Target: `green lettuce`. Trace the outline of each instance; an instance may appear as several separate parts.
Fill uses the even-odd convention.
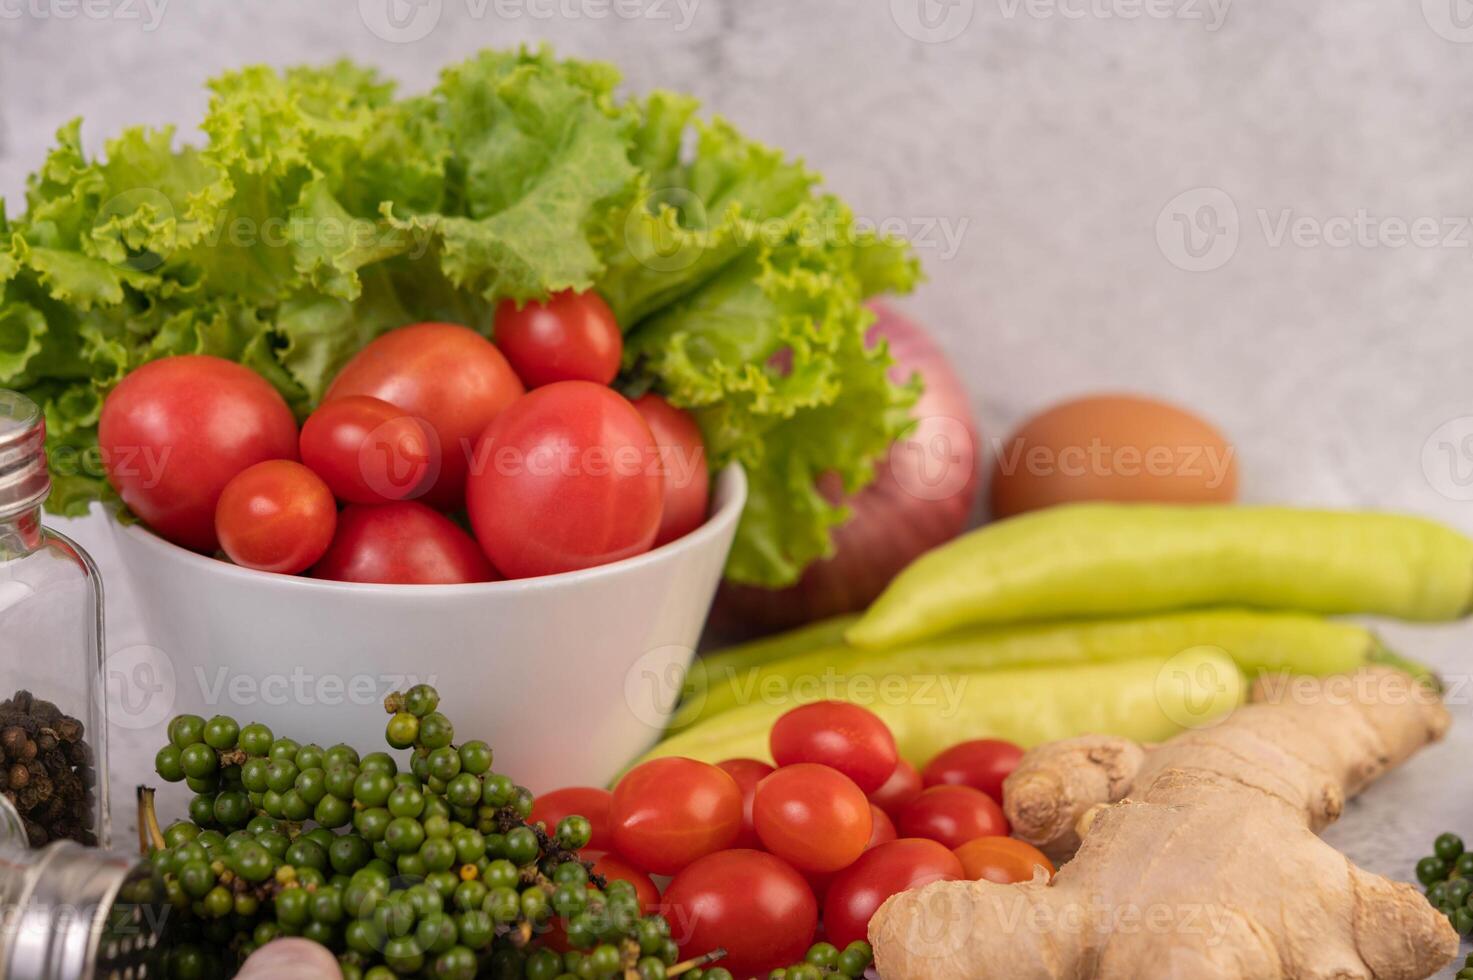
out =
[[[201,352],[241,361],[271,381],[300,415],[311,411],[340,367],[375,335],[424,318],[463,322],[489,333],[497,303],[537,299],[555,291],[596,289],[611,303],[626,334],[625,390],[656,390],[696,414],[714,467],[738,460],[748,471],[752,492],[727,573],[734,581],[781,587],[830,549],[830,530],[847,515],[816,491],[818,476],[835,472],[852,491],[872,480],[874,463],[906,426],[916,386],[892,384],[888,352],[866,344],[867,296],[912,289],[919,271],[906,245],[862,231],[844,203],[821,191],[816,174],[717,119],[702,119],[695,100],[668,92],[624,99],[614,68],[526,51],[488,52],[446,70],[433,92],[403,99],[373,71],[344,62],[320,68],[247,68],[213,80],[202,146],[178,146],[172,130],[127,130],[94,159],[83,153],[78,120],[61,127],[54,149],[28,182],[23,216],[9,217],[0,201],[0,385],[26,391],[46,409],[54,479],[50,510],[71,515],[112,496],[99,465],[95,430],[104,396],[127,372],[154,358]]]

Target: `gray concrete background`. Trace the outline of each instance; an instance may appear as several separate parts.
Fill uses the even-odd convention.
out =
[[[683,0],[371,0],[0,0],[0,193],[14,200],[60,122],[81,114],[90,148],[124,123],[179,123],[186,137],[205,106],[204,79],[244,62],[289,63],[348,55],[377,64],[412,91],[429,86],[439,66],[478,48],[547,39],[564,53],[619,62],[632,89],[689,89],[745,129],[808,159],[867,218],[900,222],[921,247],[931,281],[905,305],[932,326],[963,368],[989,439],[1059,397],[1099,389],[1138,389],[1180,400],[1218,423],[1236,444],[1249,499],[1387,507],[1435,515],[1473,532],[1473,341],[1466,321],[1473,302],[1473,25],[1469,0]],[[1468,627],[1389,629],[1392,642],[1460,678],[1456,735],[1354,805],[1331,838],[1373,869],[1403,878],[1437,831],[1456,827],[1473,839],[1473,790],[1465,773],[1473,740]],[[134,641],[121,599],[114,641]],[[77,530],[109,560],[103,537],[86,525]]]

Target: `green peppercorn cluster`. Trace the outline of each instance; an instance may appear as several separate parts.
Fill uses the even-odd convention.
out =
[[[157,880],[185,921],[168,961],[175,980],[228,975],[254,950],[280,936],[303,936],[337,953],[346,980],[391,980],[400,977],[604,980],[613,977],[663,980],[679,955],[663,917],[643,916],[632,884],[595,877],[578,852],[591,838],[591,824],[582,816],[568,816],[553,831],[527,824],[533,794],[492,769],[492,750],[482,741],[454,744],[454,731],[432,686],[420,685],[388,698],[387,744],[410,753],[407,772],[385,751],[362,756],[344,744],[325,749],[276,736],[264,725],[186,715],[173,719],[155,767],[165,781],[185,781],[194,794],[187,819],[170,825],[152,858]],[[572,950],[562,954],[547,947],[542,938],[558,927]],[[705,980],[722,980],[720,972],[707,970]]]
[[[820,942],[809,948],[803,963],[772,971],[768,980],[822,980],[826,978],[860,978],[873,963],[873,953],[869,944],[863,941],[854,941],[841,950],[826,942]],[[707,970],[705,974],[705,980],[717,980],[716,971]],[[731,974],[721,969],[719,980],[730,980]],[[692,975],[701,980],[698,971]]]
[[[1455,975],[1455,980],[1473,980],[1473,954],[1470,954],[1465,960],[1463,966]]]
[[[1434,853],[1420,860],[1415,868],[1418,879],[1425,888],[1428,901],[1446,916],[1460,936],[1466,938],[1473,934],[1473,852],[1466,851],[1462,839],[1453,833],[1444,833],[1434,841]]]

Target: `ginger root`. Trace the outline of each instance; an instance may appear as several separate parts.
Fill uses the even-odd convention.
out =
[[[1030,752],[1004,788],[1009,812],[1024,837],[1059,855],[1081,840],[1076,856],[1049,882],[1042,874],[1031,883],[945,882],[894,896],[878,910],[868,927],[879,973],[888,980],[1419,980],[1450,962],[1458,950],[1458,935],[1414,887],[1361,871],[1314,834],[1341,814],[1345,800],[1446,732],[1450,717],[1436,695],[1403,673],[1371,667],[1349,676],[1261,681],[1254,700],[1215,726],[1190,731],[1147,750],[1117,739],[1085,738],[1044,746]]]

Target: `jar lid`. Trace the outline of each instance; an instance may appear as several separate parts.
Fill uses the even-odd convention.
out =
[[[50,491],[50,484],[45,451],[45,421],[43,413],[31,399],[17,392],[0,389],[0,515],[29,509],[40,503]]]

